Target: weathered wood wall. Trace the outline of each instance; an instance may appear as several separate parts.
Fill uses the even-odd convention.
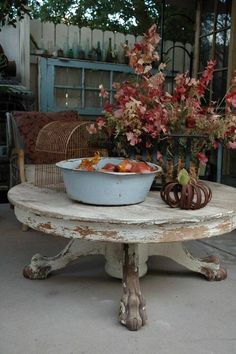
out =
[[[132,35],[126,35],[122,33],[107,31],[103,31],[95,29],[93,30],[87,27],[67,26],[63,24],[55,25],[49,22],[43,23],[38,20],[30,20],[30,33],[39,47],[47,51],[49,55],[51,55],[61,48],[65,52],[70,48],[76,52],[76,47],[80,46],[85,51],[92,47],[97,47],[97,42],[99,41],[101,45],[102,55],[102,60],[105,60],[106,54],[110,37],[111,39],[113,49],[115,44],[118,52],[118,62],[122,63],[124,59],[124,53],[122,45],[127,40],[130,48],[132,48],[135,42],[141,41],[141,36],[136,37]],[[190,71],[190,57],[187,53],[192,54],[192,47],[189,43],[183,44],[178,42],[168,41],[164,41],[164,59],[167,63],[167,70],[170,75],[174,75],[178,72]],[[38,101],[38,79],[37,58],[35,47],[31,41],[31,82],[30,86],[36,97],[36,101]],[[171,92],[172,86],[171,80],[168,85],[167,89]]]
[[[118,52],[118,62],[123,62],[123,49],[122,45],[127,40],[130,48],[132,48],[135,42],[141,41],[142,36],[126,35],[122,33],[107,31],[103,31],[95,29],[93,30],[87,27],[68,26],[63,24],[55,25],[49,22],[43,23],[38,20],[31,20],[30,25],[30,32],[39,47],[45,49],[51,54],[61,48],[64,52],[70,48],[74,49],[74,46],[80,46],[85,50],[92,47],[96,48],[98,40],[101,45],[103,60],[105,60],[106,53],[108,48],[109,38],[111,39],[113,49],[115,44]],[[164,44],[164,59],[168,61],[167,68],[169,71],[184,72],[190,68],[190,59],[187,52],[192,53],[192,47],[189,43],[183,44],[179,42],[165,41]],[[31,45],[32,55],[34,52],[34,47]]]
[[[4,52],[7,57],[9,61],[16,61],[17,77],[21,84],[28,88],[30,87],[30,21],[28,16],[26,16],[22,21],[18,21],[15,28],[8,25],[1,27],[0,36],[0,43],[3,48]]]

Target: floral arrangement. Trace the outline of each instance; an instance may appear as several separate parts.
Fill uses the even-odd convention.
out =
[[[211,148],[217,148],[219,142],[224,142],[227,147],[236,149],[236,71],[232,83],[221,103],[211,102],[207,106],[204,98],[208,86],[212,78],[216,62],[210,60],[202,74],[198,79],[190,78],[187,73],[177,74],[175,78],[175,87],[172,95],[165,90],[165,64],[161,63],[155,73],[153,73],[152,63],[157,62],[159,58],[156,48],[160,40],[159,36],[156,32],[156,25],[153,25],[143,37],[142,41],[134,44],[134,48],[127,53],[130,65],[136,74],[135,80],[126,81],[122,83],[114,83],[113,86],[116,90],[113,105],[108,102],[109,94],[100,84],[100,96],[105,99],[104,112],[104,117],[99,117],[89,128],[90,134],[106,134],[107,139],[113,138],[117,151],[124,153],[131,147],[139,151],[144,148],[151,149],[158,142],[172,134],[204,136],[201,143],[197,139],[192,152],[203,163],[208,162],[205,152]],[[224,113],[219,113],[219,109],[224,101],[225,109]],[[159,151],[159,158],[162,156]]]

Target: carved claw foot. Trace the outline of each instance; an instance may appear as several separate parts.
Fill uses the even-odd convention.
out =
[[[215,280],[217,281],[226,279],[227,275],[227,271],[221,267],[219,258],[215,256],[209,256],[205,258],[201,259],[195,257],[184,247],[183,243],[179,242],[172,242],[174,243],[169,243],[157,245],[152,245],[149,251],[149,255],[158,255],[165,256],[169,258],[182,265],[188,269],[201,274],[208,280]]]
[[[23,269],[23,273],[24,277],[31,279],[45,279],[52,271],[62,269],[72,262],[76,260],[81,256],[90,255],[105,254],[105,247],[104,243],[100,242],[93,242],[82,240],[71,240],[67,245],[60,253],[53,257],[47,257],[37,254],[33,256],[30,264]]]
[[[124,294],[122,297],[120,305],[120,310],[119,317],[121,324],[125,325],[129,330],[135,331],[139,329],[145,324],[147,320],[146,311],[146,306],[145,301],[140,293],[135,292],[135,289],[129,289],[131,288],[127,289],[124,289]],[[122,287],[126,288],[125,283]]]
[[[123,278],[123,295],[121,299],[119,317],[120,322],[124,325],[130,330],[135,331],[141,328],[145,324],[147,320],[146,311],[146,306],[144,298],[142,296],[140,288],[138,270],[137,263],[138,265],[138,256],[135,252],[135,246],[131,245],[125,245],[124,248],[125,255],[124,255]]]
[[[47,257],[45,257],[39,254],[37,254],[32,257],[32,259],[30,265],[25,266],[23,270],[23,274],[25,278],[34,279],[43,279],[47,278],[47,277],[52,270],[51,268],[52,268],[48,261]]]
[[[223,280],[227,278],[227,270],[223,268],[220,267],[220,260],[218,257],[212,256],[210,256],[203,259],[201,261],[207,264],[201,268],[201,273],[205,276],[207,280],[211,281],[213,280],[218,281]]]

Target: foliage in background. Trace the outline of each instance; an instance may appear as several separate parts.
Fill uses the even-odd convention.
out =
[[[161,17],[162,1],[152,0],[96,0],[65,0],[61,1],[53,0],[44,0],[41,5],[37,4],[35,0],[31,0],[30,4],[32,8],[32,17],[41,19],[43,22],[50,21],[55,24],[62,23],[77,25],[80,27],[86,26],[103,30],[108,30],[137,35],[142,34],[149,28],[151,24],[156,23],[160,25]],[[183,8],[167,5],[165,7],[164,34],[165,40],[169,40],[193,43],[194,37],[194,32],[193,19],[188,15],[189,11]]]
[[[0,3],[0,26],[5,26],[3,25],[7,24],[15,26],[17,19],[17,18],[22,19],[26,13],[30,13],[32,11],[31,10],[28,6],[28,1],[26,0],[1,0]]]
[[[75,1],[73,0],[60,0],[62,1],[54,0],[47,0],[40,3],[34,0],[30,0],[29,2],[31,9],[31,16],[34,18],[39,19],[44,22],[53,22],[55,25],[60,23],[71,24],[72,24],[72,18],[75,10],[74,5]]]
[[[152,23],[161,23],[162,0],[96,0],[47,0],[43,1],[31,0],[0,0],[0,25],[9,24],[15,26],[17,18],[22,19],[26,13],[35,18],[41,19],[43,22],[50,21],[56,24],[63,23],[77,25],[80,27],[85,26],[98,29],[115,31],[137,35],[142,34],[149,28]],[[166,5],[164,9],[165,15],[163,31],[165,40],[169,40],[193,43],[194,37],[194,32],[193,19],[188,14],[189,11],[183,8],[170,5]]]

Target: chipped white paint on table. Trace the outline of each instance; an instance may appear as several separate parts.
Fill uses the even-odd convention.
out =
[[[14,186],[8,193],[9,200],[15,207],[15,215],[19,221],[37,230],[71,239],[66,248],[54,257],[46,257],[36,254],[32,259],[30,264],[24,268],[24,275],[31,279],[42,279],[47,277],[52,271],[63,268],[69,263],[83,255],[103,254],[106,259],[106,270],[108,274],[123,279],[123,293],[120,309],[120,322],[125,325],[131,330],[138,330],[146,321],[145,302],[141,294],[139,282],[139,276],[145,275],[147,268],[147,260],[149,256],[160,255],[168,257],[189,269],[202,274],[209,280],[221,280],[226,278],[226,271],[220,267],[219,259],[213,256],[202,259],[194,258],[183,245],[185,240],[194,240],[223,234],[232,231],[236,226],[236,189],[231,187],[214,183],[209,183],[213,193],[212,201],[205,208],[194,211],[185,211],[178,209],[172,209],[163,203],[158,192],[150,192],[144,203],[134,205],[110,207],[86,205],[70,200],[65,193],[51,190],[38,188],[28,183]]]

